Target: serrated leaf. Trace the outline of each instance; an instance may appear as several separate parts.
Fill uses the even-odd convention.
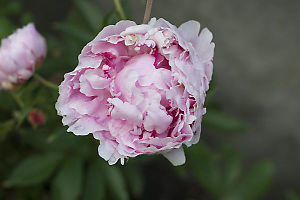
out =
[[[99,11],[99,8],[96,7],[98,6],[88,1],[82,0],[75,0],[74,3],[76,7],[82,16],[88,24],[90,28],[94,31],[98,31],[102,25],[102,17]]]
[[[97,160],[92,163],[89,167],[87,173],[86,182],[84,192],[84,200],[102,200],[106,199],[105,196],[105,176],[102,170],[102,164],[98,158]]]
[[[265,192],[268,188],[271,182],[272,176],[273,178],[274,170],[273,166],[270,162],[264,161],[263,162],[257,163],[246,175],[232,192],[232,193],[223,199],[228,200],[251,200],[256,199]]]
[[[118,200],[129,200],[129,196],[126,186],[124,178],[120,170],[115,166],[105,166],[105,172],[109,188],[112,193],[113,196]]]
[[[83,161],[80,157],[72,157],[67,159],[64,163],[62,167],[54,179],[52,183],[52,199],[55,200],[76,200],[79,196],[81,192],[82,181]]]
[[[56,168],[60,161],[62,157],[61,155],[54,153],[45,153],[47,154],[37,155],[31,156],[22,161],[13,171],[9,178],[5,181],[4,185],[7,187],[18,186],[26,186],[38,184],[46,180],[52,173]]]
[[[219,111],[208,109],[206,114],[204,115],[203,120],[203,124],[209,127],[225,133],[238,133],[246,130],[248,128],[247,127],[243,122],[238,119],[234,117]]]

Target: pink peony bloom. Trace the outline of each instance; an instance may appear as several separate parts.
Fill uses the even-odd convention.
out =
[[[14,88],[14,87],[27,80],[31,77],[34,71],[36,66],[41,64],[46,55],[46,42],[44,38],[39,34],[35,28],[34,24],[31,23],[26,26],[20,29],[19,29],[7,38],[1,41],[0,54],[0,89],[4,89],[9,90]]]
[[[99,155],[111,164],[115,164],[120,158],[122,165],[125,158],[134,157],[141,154],[161,153],[175,165],[182,165],[185,161],[182,145],[191,146],[199,141],[200,135],[202,115],[205,113],[204,102],[212,75],[213,67],[212,61],[215,46],[212,42],[212,33],[207,29],[203,29],[199,36],[200,24],[195,21],[189,21],[183,24],[178,28],[163,19],[153,19],[147,24],[137,25],[131,21],[121,21],[115,25],[107,26],[97,35],[95,39],[86,45],[79,56],[79,63],[73,72],[65,74],[64,79],[59,88],[60,95],[57,102],[56,107],[59,115],[63,116],[62,123],[69,126],[68,131],[78,135],[85,135],[92,133],[95,139],[100,140]]]

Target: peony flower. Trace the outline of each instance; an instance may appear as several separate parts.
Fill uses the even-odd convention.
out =
[[[204,101],[212,75],[213,66],[212,62],[215,46],[212,42],[212,34],[207,28],[203,29],[199,36],[200,24],[195,21],[189,21],[183,24],[178,28],[163,19],[153,19],[147,24],[137,25],[131,21],[121,21],[114,25],[107,26],[89,43],[83,49],[79,57],[79,64],[72,72],[65,74],[64,80],[59,87],[59,96],[56,106],[59,115],[63,117],[62,121],[64,125],[69,125],[68,132],[72,132],[76,135],[85,135],[92,133],[95,139],[100,140],[99,155],[111,164],[115,164],[119,159],[124,165],[124,159],[144,154],[161,153],[175,165],[182,165],[185,161],[185,156],[183,150],[183,144],[190,146],[197,143],[200,137],[202,115],[205,114]]]
[[[9,90],[14,88],[31,77],[35,69],[35,67],[41,64],[46,55],[46,42],[44,38],[39,34],[35,28],[34,24],[31,23],[26,26],[22,28],[17,30],[11,35],[7,38],[1,41],[0,54],[0,89],[4,89]]]

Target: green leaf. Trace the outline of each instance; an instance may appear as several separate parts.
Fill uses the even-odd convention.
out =
[[[247,129],[247,126],[242,122],[236,118],[226,114],[225,113],[210,109],[208,109],[206,114],[204,116],[203,120],[203,124],[209,127],[217,130],[222,132],[229,133],[236,133],[244,131]]]
[[[0,17],[0,28],[1,26],[0,33],[0,39],[4,38],[6,37],[14,31],[16,27],[7,19],[4,17]]]
[[[84,195],[84,200],[102,200],[106,199],[105,196],[105,179],[104,174],[102,170],[102,162],[98,159],[92,163],[89,167],[87,173]]]
[[[91,2],[83,0],[75,0],[74,3],[76,7],[82,16],[88,24],[90,28],[94,31],[99,31],[102,25],[102,17],[96,4],[92,4]]]
[[[4,139],[7,134],[8,133],[14,129],[15,124],[15,120],[10,120],[3,123],[0,123],[0,141]]]
[[[286,200],[300,200],[300,194],[297,193],[293,191],[289,191],[286,196]]]
[[[251,200],[256,199],[264,193],[268,188],[271,182],[274,172],[274,168],[273,166],[270,162],[264,161],[257,164],[251,169],[237,186],[237,187],[232,191],[233,192],[223,199],[228,200]]]
[[[0,90],[0,96],[1,102],[6,102],[0,104],[0,109],[2,115],[3,111],[5,111],[10,113],[13,109],[17,108],[18,105],[16,103],[12,98],[10,95],[10,93],[6,91]]]
[[[131,166],[127,168],[126,173],[126,178],[128,182],[128,184],[134,197],[141,197],[143,191],[144,181],[143,173],[142,173],[141,169],[135,166]]]
[[[26,118],[28,114],[32,107],[31,105],[25,105],[20,111],[16,113],[17,123],[17,127],[19,127],[23,122]]]
[[[22,161],[13,171],[9,178],[5,181],[4,185],[7,187],[18,186],[26,186],[38,184],[44,181],[48,178],[50,177],[50,176],[57,166],[62,157],[61,155],[54,153],[48,153],[41,155],[37,155],[31,156]]]
[[[34,17],[30,12],[27,12],[23,13],[23,14],[21,18],[22,25],[23,24],[25,25],[33,21],[35,21],[34,18]]]
[[[8,15],[17,14],[21,11],[21,6],[20,2],[11,1],[10,3],[9,1],[9,3],[4,10],[4,13]]]
[[[105,26],[109,25],[113,25],[117,23],[119,20],[120,22],[120,17],[118,13],[115,11],[113,11],[111,12],[105,16],[104,23]]]
[[[56,25],[55,23],[55,28],[58,30],[63,32],[73,38],[80,41],[85,43],[91,40],[92,37],[93,39],[93,35],[88,32],[87,32],[84,30],[79,28],[74,25],[67,23],[57,23]]]
[[[77,200],[81,192],[82,182],[83,160],[79,157],[72,157],[67,159],[64,163],[62,167],[54,179],[52,183],[52,199],[55,200]]]
[[[40,83],[36,82],[30,82],[25,85],[22,85],[16,92],[17,95],[20,96],[21,96],[22,100],[26,101],[27,104],[31,104],[32,106],[32,95],[37,93],[36,92],[37,90],[40,85]]]
[[[210,150],[203,142],[199,142],[195,147],[192,147],[192,151],[189,152],[189,157],[191,157],[190,162],[192,171],[198,181],[202,186],[204,188],[212,195],[215,197],[218,197],[221,191],[220,192],[221,176],[221,171],[219,167],[218,166],[219,155]]]
[[[234,148],[228,145],[223,145],[222,149],[223,157],[223,165],[224,163],[223,172],[224,172],[223,177],[224,182],[223,184],[225,188],[231,189],[233,185],[237,182],[240,176],[242,167],[241,165],[241,161],[237,153]]]
[[[126,191],[126,186],[123,175],[122,174],[120,170],[115,166],[107,166],[106,164],[105,168],[106,176],[110,191],[111,191],[113,196],[118,200],[129,200],[129,195],[127,189]]]

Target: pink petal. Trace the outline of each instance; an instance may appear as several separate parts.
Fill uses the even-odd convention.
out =
[[[93,41],[98,41],[112,35],[117,35],[119,34],[127,28],[131,26],[135,26],[136,24],[135,22],[126,20],[127,21],[121,21],[119,22],[115,25],[110,25],[104,28],[96,37]]]
[[[142,114],[135,105],[129,104],[131,103],[125,102],[124,103],[118,98],[109,98],[107,101],[113,105],[114,105],[114,107],[111,112],[111,117],[117,119],[126,120],[131,123],[134,124],[141,125],[143,116],[142,115]]]
[[[195,48],[196,48],[201,59],[201,60],[205,61],[210,60],[212,59],[214,54],[214,50],[215,44],[213,43],[211,43],[213,36],[211,32],[206,28],[204,28],[201,32],[198,38],[198,39],[195,40]]]
[[[96,122],[94,118],[90,117],[86,117],[84,118],[78,119],[74,124],[70,125],[69,124],[68,132],[72,132],[76,135],[87,135],[90,133],[96,132],[98,131],[107,130],[104,126]]]
[[[145,117],[143,124],[144,124],[144,128],[148,131],[152,131],[154,130],[158,133],[162,133],[167,130],[171,123],[173,119],[173,117],[167,114],[168,113],[164,110],[160,109],[159,105],[153,105],[150,107],[148,107],[146,116]]]

